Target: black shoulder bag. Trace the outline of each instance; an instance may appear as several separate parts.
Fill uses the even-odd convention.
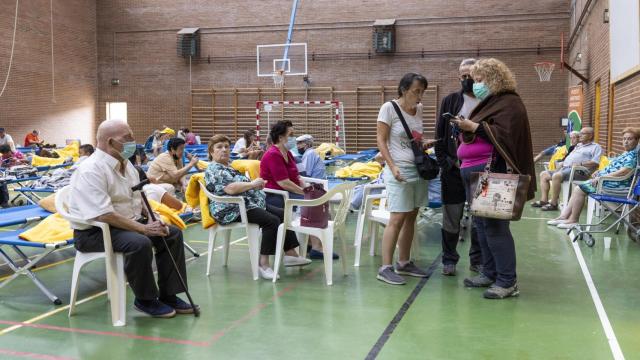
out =
[[[400,120],[407,135],[411,142],[411,147],[414,154],[415,163],[419,176],[426,180],[431,180],[436,178],[439,173],[439,168],[437,162],[424,152],[422,145],[422,143],[417,143],[414,138],[406,122],[398,105],[393,100],[391,102]]]

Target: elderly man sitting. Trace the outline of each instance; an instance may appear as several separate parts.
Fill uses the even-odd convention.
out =
[[[185,291],[179,280],[178,273],[171,263],[169,252],[173,255],[183,279],[187,280],[182,232],[174,226],[168,226],[159,221],[152,222],[145,219],[146,212],[143,208],[140,193],[132,191],[132,187],[140,182],[139,174],[128,159],[137,149],[131,129],[126,123],[116,120],[108,120],[100,124],[97,133],[97,151],[81,164],[72,176],[70,186],[69,211],[72,216],[85,220],[93,220],[109,224],[114,252],[125,253],[125,271],[128,281],[135,296],[134,308],[141,312],[156,317],[168,318],[180,314],[193,313],[194,309],[175,295]],[[83,252],[99,252],[104,251],[101,229],[80,223],[71,223],[74,233],[76,249]],[[154,247],[158,279],[158,287],[155,281],[152,264],[154,256]],[[163,236],[169,248],[164,247]]]
[[[325,164],[313,148],[313,144],[314,140],[312,136],[307,133],[296,138],[296,145],[298,153],[302,156],[301,162],[297,165],[300,175],[303,176],[318,179],[326,179],[326,171]]]
[[[582,170],[577,170],[574,174],[574,180],[587,180],[592,172],[597,169],[601,157],[603,152],[601,146],[593,142],[594,134],[594,129],[590,127],[586,127],[580,130],[579,138],[580,142],[568,156],[562,162],[558,163],[557,170],[551,171],[544,171],[540,173],[541,198],[539,201],[532,203],[532,207],[539,207],[544,211],[554,211],[558,210],[558,200],[562,183],[569,179],[573,166],[581,166],[587,168],[589,172]],[[552,193],[551,200],[549,196],[550,189]]]

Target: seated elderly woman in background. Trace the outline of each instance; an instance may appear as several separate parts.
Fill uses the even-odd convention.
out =
[[[244,199],[247,212],[247,218],[250,223],[256,224],[262,229],[262,238],[259,265],[259,274],[264,279],[273,279],[274,273],[269,263],[269,255],[275,255],[278,227],[282,223],[284,215],[283,209],[269,204],[265,201],[265,194],[262,190],[266,182],[260,178],[251,181],[245,176],[230,166],[230,139],[223,135],[215,135],[209,140],[208,149],[210,160],[212,161],[206,170],[204,178],[207,189],[213,194],[219,196],[240,196]],[[209,206],[212,217],[220,224],[227,224],[240,220],[239,206],[234,204],[210,202]],[[284,248],[285,252],[284,261],[285,266],[303,266],[309,264],[310,260],[300,257],[295,249],[299,245],[294,232],[287,230],[285,237]]]
[[[279,121],[270,128],[269,137],[272,143],[263,156],[260,165],[260,176],[266,182],[265,187],[269,189],[288,191],[289,198],[296,199],[304,199],[304,194],[303,189],[305,185],[300,177],[295,160],[288,146],[293,142],[289,139],[293,137],[294,132],[294,128],[291,121]],[[320,260],[324,259],[321,242],[314,236],[310,236],[311,250],[308,255],[312,259]],[[266,202],[274,207],[284,208],[284,200],[282,196],[274,194],[268,193],[266,198]],[[339,258],[337,254],[332,254],[334,260]]]
[[[598,181],[602,176],[613,177],[623,177],[634,171],[637,166],[637,162],[638,152],[637,148],[640,136],[640,131],[635,128],[627,127],[622,132],[622,142],[625,152],[611,160],[609,164],[602,171],[597,171],[592,175],[592,179],[582,184],[576,186],[572,193],[569,201],[567,205],[558,218],[546,222],[559,228],[566,229],[571,228],[578,223],[581,212],[588,194],[595,192]],[[605,193],[609,190],[623,189],[631,186],[632,177],[619,181],[609,180],[603,181],[602,188]]]

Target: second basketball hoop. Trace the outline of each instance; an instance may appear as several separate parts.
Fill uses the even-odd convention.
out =
[[[534,67],[538,75],[541,82],[546,81],[550,81],[551,75],[556,65],[552,62],[539,62],[534,64]]]

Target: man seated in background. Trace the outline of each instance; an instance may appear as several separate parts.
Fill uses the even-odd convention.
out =
[[[590,127],[586,127],[581,129],[579,136],[580,143],[577,144],[575,148],[562,162],[558,163],[556,170],[550,171],[544,171],[540,173],[541,199],[533,203],[531,207],[539,207],[544,211],[558,211],[558,200],[560,193],[562,182],[569,179],[573,166],[579,166],[586,167],[589,171],[580,170],[576,170],[573,180],[587,180],[593,171],[597,169],[603,152],[601,146],[593,142],[594,136],[594,130]],[[550,199],[549,194],[550,190],[552,194]]]
[[[44,140],[40,139],[39,137],[39,133],[38,131],[34,129],[31,133],[29,133],[25,136],[24,145],[26,147],[38,148],[42,146],[44,144]]]
[[[16,149],[15,143],[10,135],[6,133],[4,128],[0,127],[0,146],[3,145],[8,145],[12,151],[15,151]]]
[[[181,192],[186,188],[185,177],[191,168],[197,164],[198,160],[197,156],[191,156],[189,163],[186,165],[183,164],[183,157],[185,145],[185,141],[178,138],[173,138],[168,141],[167,151],[157,156],[150,164],[147,173],[148,176],[154,178],[160,183],[172,185],[175,191]],[[169,192],[173,194],[174,191]]]
[[[542,157],[547,156],[552,156],[559,147],[567,145],[566,144],[566,140],[567,130],[563,128],[562,133],[563,133],[562,138],[557,144],[554,144],[545,149],[539,153],[534,157],[534,163],[539,161]]]
[[[307,133],[296,138],[296,145],[298,153],[302,156],[301,162],[297,164],[298,169],[301,176],[319,179],[326,179],[326,171],[325,164],[313,148],[313,142],[314,140],[312,136]]]

